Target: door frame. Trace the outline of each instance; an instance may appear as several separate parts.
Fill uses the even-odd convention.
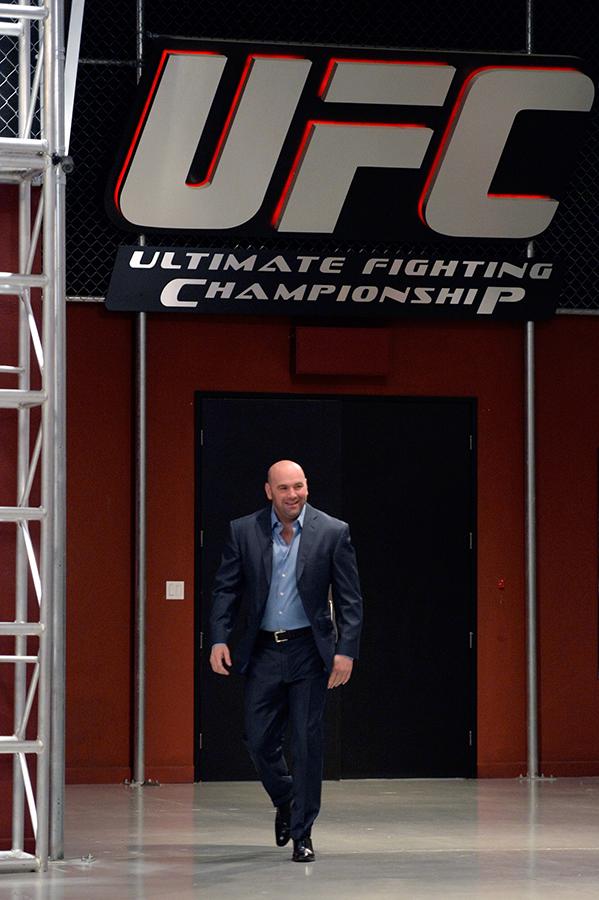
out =
[[[198,390],[194,394],[194,714],[194,746],[193,750],[194,768],[194,782],[201,781],[202,726],[201,721],[201,677],[202,653],[208,649],[207,626],[202,620],[203,610],[201,576],[202,566],[201,559],[202,543],[200,538],[202,528],[200,478],[202,435],[201,404],[203,399],[310,400],[348,400],[362,402],[376,401],[415,402],[423,404],[445,402],[449,404],[466,403],[470,406],[470,417],[472,464],[470,468],[470,487],[472,502],[471,516],[472,526],[472,563],[470,572],[469,609],[469,619],[472,624],[471,637],[472,660],[470,670],[469,695],[468,703],[472,725],[467,777],[477,778],[477,669],[477,644],[478,606],[477,585],[478,549],[477,539],[478,519],[477,487],[478,482],[477,435],[477,398],[470,396],[429,396],[386,394],[361,394],[314,392],[279,392]]]

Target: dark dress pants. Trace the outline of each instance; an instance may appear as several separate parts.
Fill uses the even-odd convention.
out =
[[[245,742],[260,778],[275,807],[291,800],[291,837],[297,839],[308,835],[320,808],[323,761],[323,715],[326,696],[328,676],[311,633],[278,644],[259,637],[246,673],[245,702]],[[283,742],[288,724],[290,728],[290,745],[293,775],[289,771],[283,750]]]

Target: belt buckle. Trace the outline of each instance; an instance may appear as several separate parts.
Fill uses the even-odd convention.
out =
[[[285,637],[280,637],[286,633],[285,630],[274,631],[274,639],[276,643],[280,643],[287,642],[289,638]]]

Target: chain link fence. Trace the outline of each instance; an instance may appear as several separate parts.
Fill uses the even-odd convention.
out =
[[[457,0],[443,5],[436,0],[374,1],[367,5],[361,0],[331,0],[326,4],[312,0],[298,0],[293,5],[244,0],[164,3],[160,0],[143,0],[144,37],[155,35],[368,46],[498,52],[524,52],[527,44],[527,0]],[[86,5],[71,147],[76,167],[67,184],[67,291],[71,297],[105,296],[117,246],[133,243],[133,236],[111,225],[104,210],[104,192],[110,165],[135,90],[136,0],[87,0]],[[599,309],[598,276],[593,254],[599,238],[599,117],[596,111],[569,190],[550,228],[536,244],[538,255],[566,263],[561,306],[573,310]],[[593,36],[599,34],[599,4],[594,0],[575,0],[566,8],[557,0],[533,3],[532,34],[534,52],[576,54],[592,64],[599,56]],[[202,236],[201,245],[231,249],[275,248],[300,253],[339,251],[339,242],[280,237],[258,244],[249,240],[233,242],[218,235],[211,241]],[[377,255],[430,255],[431,246],[361,242],[344,245],[344,252]],[[490,245],[479,242],[435,244],[435,253],[448,258],[458,253],[471,258],[488,258]],[[493,244],[493,256],[515,259],[526,256],[526,246],[505,241]],[[197,246],[197,239],[152,234],[152,245]]]
[[[83,29],[81,37],[80,58],[85,60],[136,61],[136,13],[137,7],[136,0],[85,0]],[[176,7],[180,4],[171,1],[162,5]]]
[[[16,37],[1,34],[0,39],[0,138],[14,137],[18,135],[18,43]]]
[[[599,101],[596,99],[586,140],[567,193],[549,230],[537,240],[539,254],[559,258],[564,262],[566,269],[560,304],[561,308],[575,310],[599,310],[599,269],[596,259],[599,248]],[[579,56],[592,65],[595,75],[599,70],[599,4],[590,0],[576,0],[567,4],[544,0],[536,3],[533,9],[533,51],[541,53],[566,53]]]
[[[524,0],[457,0],[441,3],[436,0],[399,0],[365,3],[361,0],[295,0],[293,4],[272,3],[267,0],[231,0],[226,4],[219,0],[205,0],[200,4],[192,0],[180,0],[176,3],[165,3],[160,0],[144,0],[146,27],[152,33],[193,37],[335,44],[346,45],[459,50],[516,51],[525,49],[526,6]]]
[[[76,98],[71,137],[70,153],[75,161],[75,170],[67,179],[66,243],[67,247],[67,296],[105,296],[117,246],[132,243],[132,235],[117,229],[110,221],[104,211],[104,189],[120,127],[125,118],[136,87],[136,65],[109,64],[81,64],[79,68]]]
[[[8,138],[17,137],[19,133],[19,101],[18,94],[19,82],[19,38],[15,35],[0,34],[0,138]],[[31,69],[31,81],[33,81],[35,65],[39,48],[39,30],[37,22],[32,22],[28,24],[31,31],[31,46],[32,50]],[[40,133],[39,124],[39,111],[36,111],[32,123],[31,138],[38,138]]]

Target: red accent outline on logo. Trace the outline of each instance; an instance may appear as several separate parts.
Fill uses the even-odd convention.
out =
[[[186,180],[186,186],[194,188],[200,188],[210,183],[215,169],[220,158],[225,141],[230,129],[233,118],[239,104],[244,89],[247,82],[253,61],[253,57],[251,55],[247,57],[240,79],[239,83],[234,95],[232,103],[212,158],[207,170],[205,178],[200,182],[190,182]]]
[[[116,208],[120,213],[120,193],[125,176],[136,148],[160,79],[164,70],[168,56],[173,55],[200,55],[223,56],[223,54],[213,51],[200,51],[165,49],[162,53],[129,148],[117,180],[113,196]],[[243,71],[221,134],[204,180],[199,183],[192,183],[186,182],[187,186],[192,188],[201,187],[210,183],[219,160],[238,105],[249,76],[253,60],[262,58],[283,59],[304,59],[305,57],[288,54],[251,54],[246,60]]]
[[[364,127],[407,128],[426,128],[430,126],[412,123],[365,122],[345,121],[310,120],[307,123],[280,198],[274,211],[271,221],[273,228],[277,228],[283,213],[300,166],[307,149],[307,145],[316,125]]]
[[[328,88],[334,72],[334,67],[339,63],[379,64],[380,65],[405,65],[428,66],[444,67],[451,68],[449,64],[443,62],[429,61],[395,60],[363,59],[364,58],[331,58],[329,62],[317,93],[325,101],[324,94]]]
[[[170,55],[222,55],[212,51],[193,51],[164,49],[160,57],[156,72],[153,79],[130,145],[116,183],[113,197],[116,208],[120,211],[120,196],[121,186],[135,150],[151,104],[153,100],[160,79],[166,64],[167,57]]]
[[[226,140],[245,89],[255,59],[305,59],[305,57],[287,54],[251,54],[247,58],[235,93],[213,156],[207,170],[205,178],[200,182],[192,182],[186,181],[186,185],[191,188],[200,188],[210,184],[223,151]]]
[[[493,198],[517,199],[524,198],[531,199],[556,200],[549,195],[518,194],[510,194],[490,193],[486,196]]]
[[[424,206],[430,192],[430,186],[439,169],[446,147],[453,133],[454,127],[463,104],[464,96],[473,78],[482,72],[487,71],[507,70],[512,71],[571,71],[578,72],[579,70],[572,67],[528,66],[485,66],[477,69],[470,73],[463,83],[450,114],[447,124],[431,166],[418,202],[418,215],[424,225],[429,228],[424,212]],[[512,194],[488,194],[488,197],[522,199],[555,199],[542,195]]]

